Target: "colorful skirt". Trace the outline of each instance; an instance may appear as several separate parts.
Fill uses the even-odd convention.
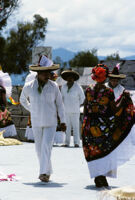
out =
[[[134,107],[131,99],[128,93],[125,97],[121,96],[116,103],[117,107],[123,97],[125,100],[117,112],[113,115],[108,117],[97,113],[85,115],[82,127],[82,137],[83,147],[85,158],[87,162],[90,173],[91,178],[101,175],[115,177],[117,173],[111,173],[111,171],[116,171],[117,167],[128,161],[130,157],[134,155],[135,147],[133,143],[133,138],[135,133],[134,120],[133,118],[134,114]],[[88,105],[85,106],[89,109]],[[107,115],[107,111],[105,114]]]
[[[120,145],[109,154],[106,156],[102,158],[98,159],[88,162],[87,162],[90,175],[91,179],[92,178],[102,175],[113,178],[116,178],[117,176],[116,172],[117,168],[117,167],[122,165],[126,162],[130,160],[130,158],[134,156],[135,154],[135,125],[134,125],[131,130],[127,137],[123,141]]]

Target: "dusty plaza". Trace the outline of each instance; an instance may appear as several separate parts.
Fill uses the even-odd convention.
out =
[[[89,178],[89,174],[86,162],[84,158],[82,148],[72,148],[72,146],[69,148],[57,147],[53,147],[52,155],[53,171],[54,172],[51,177],[49,183],[41,183],[38,178],[38,163],[37,158],[35,152],[34,143],[23,143],[22,145],[6,146],[0,146],[1,152],[1,164],[0,171],[8,174],[15,173],[19,180],[17,181],[10,181],[0,182],[0,200],[22,200],[26,199],[33,200],[55,200],[53,199],[66,200],[70,199],[73,200],[98,200],[100,193],[103,189],[97,189],[92,179]],[[121,167],[118,168],[118,172],[117,179],[108,179],[109,184],[111,188],[115,188],[130,185],[135,186],[135,175],[134,171],[135,165],[135,155],[131,160]]]

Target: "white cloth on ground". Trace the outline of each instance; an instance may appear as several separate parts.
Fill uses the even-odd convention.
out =
[[[0,132],[4,130],[5,130],[4,135],[3,133],[3,137],[12,137],[17,135],[17,132],[14,124],[10,125],[6,127],[0,128]]]

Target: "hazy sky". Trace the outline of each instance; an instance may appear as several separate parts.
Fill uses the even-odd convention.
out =
[[[49,23],[47,29],[46,39],[44,45],[47,46],[51,46],[55,49],[61,47],[74,51],[89,50],[87,49],[98,48],[98,55],[109,55],[118,51],[121,57],[131,55],[135,55],[135,1],[133,0],[74,0],[22,0],[22,4],[19,10],[18,19],[29,21],[33,19],[33,14],[39,14],[43,17],[48,17]]]

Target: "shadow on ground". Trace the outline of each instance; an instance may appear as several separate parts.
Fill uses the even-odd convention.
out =
[[[29,183],[22,183],[25,185],[29,185],[35,187],[44,187],[48,188],[51,187],[49,188],[53,187],[51,188],[59,187],[57,188],[62,187],[65,185],[67,185],[67,183],[61,183],[51,182],[51,181],[47,183],[43,182],[35,182],[31,183],[33,182]]]
[[[110,190],[115,188],[119,188],[116,186],[112,186],[106,187],[98,188],[94,185],[89,185],[87,186],[83,189],[92,190],[101,191],[107,189],[105,190]]]

